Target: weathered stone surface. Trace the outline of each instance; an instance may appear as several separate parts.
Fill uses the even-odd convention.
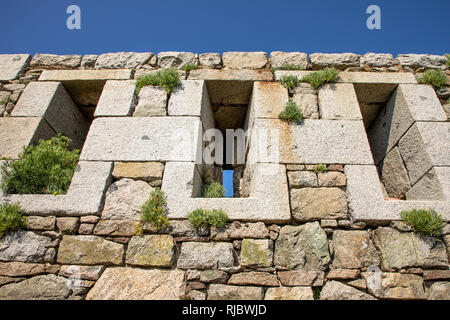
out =
[[[228,275],[225,271],[217,270],[205,270],[200,273],[200,281],[206,283],[226,283],[227,279],[228,279]]]
[[[354,88],[352,84],[324,84],[319,90],[318,96],[320,115],[321,119],[332,119],[355,120],[362,120],[362,117],[357,97]]]
[[[44,117],[52,129],[67,136],[72,139],[72,145],[76,148],[81,148],[89,128],[89,124],[87,120],[79,110],[63,86],[58,82],[30,82],[22,94],[13,111],[11,116],[20,117]]]
[[[235,286],[219,284],[210,284],[208,291],[208,300],[262,300],[264,296],[264,292],[262,287],[240,286]]]
[[[20,262],[2,262],[0,265],[0,275],[5,276],[11,277],[15,277],[32,276],[42,274],[46,272],[45,264],[28,263]]]
[[[314,53],[309,55],[313,70],[322,69],[326,67],[334,67],[340,70],[344,70],[350,67],[359,67],[360,63],[360,56],[353,53],[330,54],[320,53]]]
[[[304,224],[300,226],[286,226],[282,228],[275,244],[274,265],[290,269],[317,270],[325,270],[331,258],[328,249],[327,237],[325,233],[320,227],[318,222]]]
[[[380,264],[380,259],[370,237],[369,233],[366,231],[352,231],[336,230],[333,234],[333,239],[334,257],[332,267],[338,269],[354,269],[372,266],[376,266]]]
[[[366,282],[364,279],[358,279],[356,280],[350,281],[347,283],[348,285],[360,290],[365,290],[367,289]]]
[[[320,299],[323,300],[377,300],[368,294],[367,294],[352,287],[343,284],[337,281],[330,281],[326,283],[321,292]]]
[[[156,267],[170,267],[175,254],[175,244],[171,235],[146,235],[144,236],[138,236],[132,237],[128,245],[126,257],[126,263],[130,265],[149,267],[151,266]]]
[[[95,235],[108,236],[124,236],[128,237],[136,235],[138,225],[138,221],[120,220],[100,220],[95,227],[94,232]]]
[[[240,261],[242,266],[247,267],[271,267],[273,263],[273,254],[272,247],[273,249],[273,244],[271,240],[263,240],[245,239],[242,241],[241,248]]]
[[[96,224],[100,219],[100,217],[96,216],[82,216],[84,217],[80,217],[80,222],[83,223]]]
[[[252,106],[249,122],[250,127],[253,120],[251,119],[256,118],[278,118],[278,114],[284,110],[285,106],[288,101],[289,97],[287,89],[283,87],[280,83],[276,82],[256,82],[253,87],[252,98],[251,102]]]
[[[166,116],[167,100],[167,92],[163,88],[152,86],[146,86],[141,89],[139,94],[139,98],[138,103],[135,110],[133,114],[134,117],[143,117],[162,116]]]
[[[381,170],[381,179],[384,185],[389,196],[393,198],[405,199],[406,193],[411,187],[411,185],[408,174],[404,165],[403,160],[400,154],[398,147],[395,147],[389,152],[385,158],[382,163]]]
[[[447,58],[444,56],[435,55],[421,54],[400,54],[396,57],[402,66],[409,67],[414,70],[418,69],[422,67],[428,69],[444,68],[447,61]]]
[[[389,299],[409,300],[414,299],[425,299],[425,295],[423,287],[423,279],[419,276],[411,274],[389,273],[383,273],[378,272],[374,273],[363,273],[362,275],[364,279],[366,279],[368,291],[378,298]]]
[[[122,264],[124,249],[123,245],[95,236],[82,235],[80,236],[70,236],[66,235],[63,238],[59,246],[57,258],[57,262],[61,264],[70,264],[93,265],[101,264],[108,265],[118,265]]]
[[[108,80],[103,88],[102,93],[95,109],[94,117],[109,116],[129,116],[131,112],[134,105],[135,95],[136,81],[134,80],[116,81],[118,80]]]
[[[268,286],[280,286],[276,275],[264,272],[240,272],[242,273],[233,274],[229,280],[227,284],[242,285]]]
[[[79,67],[81,62],[82,57],[79,55],[65,55],[43,54],[36,54],[33,58],[31,62],[31,68],[36,69],[73,69]]]
[[[268,61],[265,52],[224,52],[222,56],[223,62],[224,67],[232,69],[260,69],[264,68]]]
[[[312,187],[317,187],[318,185],[317,175],[313,172],[309,171],[291,171],[293,172],[288,172],[288,176],[289,186],[291,188]]]
[[[54,229],[56,220],[54,216],[47,217],[33,216],[28,216],[27,219],[27,229],[32,230],[45,230],[50,231]]]
[[[184,242],[181,246],[181,252],[178,261],[178,268],[183,269],[198,269],[202,270],[207,269],[218,269],[225,270],[231,268],[235,265],[234,252],[232,244],[228,243],[214,242],[210,243],[190,242]]]
[[[406,268],[411,267],[424,267],[428,268],[437,267],[447,267],[448,263],[445,246],[441,240],[427,237],[422,238],[412,233],[403,233],[391,228],[385,227],[379,227],[375,233],[375,244],[381,252],[382,259],[381,264],[383,270],[389,270]]]
[[[28,54],[2,54],[0,57],[0,81],[7,81],[17,79],[19,75],[23,73],[31,60],[31,56]]]
[[[97,55],[84,55],[81,60],[81,64],[80,65],[81,69],[93,69],[95,65],[96,61],[98,57]]]
[[[296,93],[292,96],[294,101],[302,112],[304,118],[309,119],[319,119],[318,102],[317,96],[316,94],[306,93]]]
[[[77,279],[88,280],[94,281],[98,280],[105,269],[105,266],[90,266],[74,265],[66,266],[61,266],[59,273],[60,276]]]
[[[149,52],[142,53],[128,52],[118,52],[116,53],[108,53],[98,56],[97,60],[95,64],[95,69],[131,69],[140,68],[144,64],[148,62],[154,55],[153,53]]]
[[[324,271],[315,271],[297,270],[292,271],[282,271],[278,272],[278,276],[282,285],[287,286],[322,286],[324,282]]]
[[[376,68],[386,67],[390,67],[399,63],[398,60],[394,59],[392,55],[393,54],[373,53],[367,53],[363,56],[362,56],[360,61],[361,65],[361,66],[366,65]]]
[[[157,54],[158,58],[158,66],[161,68],[176,68],[180,69],[183,66],[190,63],[195,63],[196,57],[197,56],[193,53],[189,52],[161,52]]]
[[[320,226],[323,228],[336,228],[338,226],[338,222],[335,220],[326,220],[322,219],[320,223]]]
[[[149,184],[143,181],[137,181],[125,178],[115,182],[108,189],[105,200],[105,204],[102,215],[102,219],[123,220],[134,220],[136,221],[140,219],[141,206],[149,199],[149,196],[153,189]]]
[[[51,274],[45,275],[38,276],[16,283],[6,285],[0,288],[0,300],[63,300],[67,298],[70,292],[67,280],[64,278]]]
[[[450,282],[435,282],[429,289],[427,295],[427,299],[432,300],[450,300]]]
[[[330,280],[350,280],[358,278],[360,274],[360,271],[356,269],[335,269],[330,271],[327,275],[327,279]]]
[[[292,189],[290,193],[292,213],[294,218],[299,221],[308,221],[322,219],[345,219],[347,216],[347,200],[345,192],[338,188],[304,188],[302,189]]]
[[[25,278],[15,278],[4,276],[0,276],[0,286],[2,286],[11,283],[16,283],[25,280]]]
[[[221,80],[244,81],[273,81],[273,75],[271,71],[265,70],[252,70],[246,69],[236,70],[232,69],[228,70],[220,69],[198,69],[190,72],[188,80]]]
[[[425,281],[430,280],[435,280],[450,279],[450,270],[424,270],[423,273],[423,277]]]
[[[230,224],[229,224],[223,228],[218,228],[212,227],[211,232],[211,238],[214,240],[228,240],[249,238],[260,239],[268,238],[269,234],[268,230],[263,222],[251,223],[243,223],[236,221]]]
[[[114,162],[114,168],[112,174],[115,179],[130,178],[136,180],[143,180],[149,182],[162,179],[164,168],[164,164],[159,162]]]
[[[0,261],[8,261],[31,262],[44,262],[48,246],[50,245],[51,239],[45,236],[41,236],[29,231],[16,231],[14,232],[10,232],[0,239]]]
[[[423,176],[411,189],[407,191],[406,196],[406,200],[435,200],[440,201],[445,200],[450,198],[450,190],[449,186],[450,176],[450,167],[434,167]]]
[[[63,232],[64,233],[74,233],[78,230],[79,224],[79,218],[67,217],[56,218],[56,225],[59,231]]]
[[[283,67],[288,65],[290,66],[294,66],[298,67],[302,69],[307,69],[308,65],[307,53],[295,52],[287,52],[275,51],[271,53],[270,57],[271,67],[274,68],[278,68]]]
[[[220,54],[218,53],[204,53],[199,55],[199,65],[203,67],[216,68],[221,68],[222,66],[222,59]]]
[[[177,270],[168,271],[154,270],[146,270],[134,268],[108,268],[102,275],[88,294],[86,300],[177,300],[183,298],[185,290],[184,276],[184,272]]]
[[[345,174],[335,171],[329,171],[327,172],[319,172],[318,174],[318,178],[319,186],[322,187],[345,187],[346,185],[346,179]]]
[[[276,288],[269,288],[266,292],[265,296],[265,300],[314,300],[313,295],[312,289],[309,287],[278,287]]]

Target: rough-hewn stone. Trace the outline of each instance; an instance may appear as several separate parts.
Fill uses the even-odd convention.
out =
[[[65,55],[43,54],[36,54],[33,58],[31,62],[31,67],[35,69],[73,69],[79,67],[81,62],[82,57],[79,55]]]
[[[313,172],[309,171],[290,171],[292,172],[288,172],[288,179],[290,188],[312,187],[317,187],[318,185],[317,175]]]
[[[79,218],[71,217],[62,217],[56,219],[56,226],[58,230],[64,233],[69,233],[74,234],[78,230],[79,224]]]
[[[66,300],[70,292],[67,280],[64,278],[51,274],[48,275],[44,275],[38,276],[16,283],[6,285],[0,288],[0,300]]]
[[[28,54],[2,54],[0,57],[0,81],[7,81],[17,79],[19,75],[23,73],[31,60],[31,56]]]
[[[140,68],[144,64],[148,62],[155,54],[148,52],[143,53],[127,52],[118,52],[116,53],[108,53],[100,55],[97,59],[95,65],[95,69],[127,69]]]
[[[47,248],[50,244],[51,240],[49,237],[41,236],[29,231],[16,231],[14,232],[10,232],[0,239],[0,261],[8,261],[31,262],[44,262]]]
[[[340,70],[344,70],[350,67],[359,67],[360,63],[360,56],[353,53],[344,53],[338,54],[336,53],[332,54],[318,53],[314,53],[309,55],[313,70],[322,69],[326,67],[334,67]]]
[[[137,230],[138,226],[138,221],[120,220],[100,220],[95,227],[94,232],[95,235],[108,236],[127,236],[127,237],[136,235]]]
[[[224,52],[222,56],[223,64],[225,68],[236,69],[259,69],[264,68],[268,61],[265,52]]]
[[[393,54],[373,53],[367,53],[363,56],[362,56],[360,61],[361,65],[367,65],[370,67],[378,68],[385,67],[390,67],[399,64],[398,60],[394,59],[392,55]]]
[[[341,283],[337,281],[330,281],[326,283],[321,292],[320,297],[321,300],[375,300],[375,298],[366,293],[365,293],[354,288]]]
[[[328,172],[319,172],[318,174],[318,178],[319,186],[322,187],[345,187],[346,185],[346,179],[345,174],[335,171],[330,171]]]
[[[421,67],[429,69],[443,68],[446,64],[447,60],[445,56],[434,55],[424,54],[400,54],[396,57],[402,66],[409,67],[414,70],[421,68]]]
[[[429,289],[427,294],[427,298],[430,300],[450,300],[450,282],[435,282],[437,283],[433,283]]]
[[[174,258],[175,246],[172,236],[168,235],[147,235],[143,236],[138,236],[132,237],[129,243],[126,256],[126,264],[147,267],[153,266],[154,267],[170,267]]]
[[[316,94],[312,93],[295,93],[292,98],[302,112],[304,118],[309,119],[319,119],[318,103],[318,99]]]
[[[34,230],[45,230],[49,231],[54,229],[56,220],[54,216],[46,217],[34,216],[30,216],[28,217],[27,218],[27,229]]]
[[[381,179],[384,185],[389,196],[393,198],[403,199],[406,197],[406,193],[411,187],[411,183],[398,148],[396,147],[390,151],[384,159],[381,166]]]
[[[289,52],[275,51],[270,53],[270,62],[272,68],[277,68],[289,66],[294,66],[303,69],[307,69],[308,65],[307,53],[295,52]]]
[[[182,299],[185,293],[184,272],[177,270],[168,271],[156,270],[146,270],[134,268],[108,268],[96,283],[87,296],[87,300],[175,300]]]
[[[231,243],[214,242],[210,243],[190,242],[184,242],[181,246],[181,251],[178,260],[178,268],[183,269],[198,269],[202,270],[207,269],[228,269],[233,267],[235,263],[233,247]]]
[[[286,226],[282,228],[275,244],[274,265],[290,269],[317,270],[324,270],[330,261],[330,256],[328,249],[327,237],[325,233],[320,227],[318,222],[304,224],[300,226]]]
[[[199,55],[199,65],[203,67],[216,68],[221,68],[222,60],[221,55],[218,53],[204,53]]]
[[[187,64],[196,62],[196,56],[194,53],[188,52],[162,52],[158,53],[158,66],[162,68],[180,68]]]
[[[271,267],[273,262],[273,252],[272,250],[273,244],[271,240],[263,240],[247,239],[242,240],[241,248],[240,261],[242,266],[249,267]]]
[[[227,279],[228,279],[228,275],[225,271],[217,270],[205,270],[200,273],[200,277],[199,278],[201,282],[208,283],[226,283]]]
[[[313,295],[312,289],[309,287],[278,287],[276,288],[269,288],[266,292],[265,296],[265,300],[314,300]]]
[[[18,262],[2,262],[0,265],[0,275],[4,276],[13,277],[32,276],[41,274],[45,273],[46,269],[45,264],[30,263]]]
[[[135,110],[133,114],[134,117],[143,117],[162,116],[166,116],[167,102],[167,92],[163,88],[152,86],[145,86],[140,90],[139,95],[138,103]]]
[[[122,264],[124,249],[123,245],[110,241],[104,239],[100,237],[84,235],[78,236],[66,236],[63,237],[59,247],[57,258],[57,262],[61,264],[70,264],[93,265],[103,264],[106,265],[118,265]]]
[[[419,276],[411,274],[389,273],[381,273],[364,273],[362,274],[366,281],[369,292],[378,298],[389,299],[400,299],[404,300],[417,299],[425,299],[425,295],[423,287],[423,279]]]
[[[358,278],[360,274],[360,271],[356,269],[335,269],[330,271],[327,275],[327,279],[330,280],[350,280]]]
[[[270,286],[279,286],[279,283],[277,279],[276,275],[264,272],[243,272],[241,273],[233,274],[229,280],[228,284],[239,285]]]
[[[212,227],[211,232],[211,238],[215,240],[228,240],[249,238],[260,239],[268,238],[269,232],[264,223],[260,222],[254,223],[241,223],[236,221],[222,228],[218,228]]]
[[[278,276],[282,285],[287,286],[322,286],[324,282],[324,272],[322,271],[293,270],[295,271],[282,271],[278,272]]]
[[[356,94],[352,84],[324,84],[319,90],[318,96],[320,115],[321,119],[334,119],[357,120],[362,120],[362,116]]]
[[[262,287],[240,286],[235,286],[219,284],[210,284],[208,291],[208,300],[262,300],[264,296],[264,292]]]

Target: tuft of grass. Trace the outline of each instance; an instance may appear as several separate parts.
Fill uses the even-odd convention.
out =
[[[296,77],[298,76],[289,75],[285,75],[280,77],[279,82],[286,88],[290,90],[294,89],[295,88],[300,84],[300,80]]]
[[[177,70],[173,68],[161,70],[154,74],[149,74],[139,77],[136,82],[136,94],[138,95],[141,89],[145,86],[151,85],[152,86],[158,86],[164,88],[168,94],[172,93],[174,88],[181,83],[179,75]]]
[[[197,65],[193,63],[189,63],[184,65],[180,68],[182,69],[180,70],[187,71],[185,72],[197,69]]]
[[[20,230],[27,227],[27,221],[23,210],[19,204],[13,204],[5,203],[0,206],[0,239],[10,231]]]
[[[143,204],[141,208],[142,212],[141,217],[141,222],[146,223],[150,223],[155,227],[157,231],[169,226],[169,220],[167,216],[166,200],[164,192],[159,188],[155,188],[155,190],[150,193],[150,198]]]
[[[313,289],[313,296],[314,300],[320,300],[321,290],[322,292],[322,287],[315,287],[311,288]]]
[[[203,198],[221,198],[225,196],[226,190],[224,186],[218,182],[217,182],[210,178],[206,178],[204,181],[201,192]]]
[[[325,69],[305,75],[301,80],[302,82],[306,82],[310,84],[315,89],[319,88],[321,86],[325,83],[330,83],[335,82],[339,72],[337,69],[333,68],[325,68]]]
[[[446,223],[439,214],[438,214],[433,210],[428,210],[422,209],[420,210],[414,209],[409,211],[402,211],[400,215],[403,222],[410,226],[416,233],[423,236],[440,237],[442,234],[442,230]]]
[[[419,79],[419,83],[432,85],[434,88],[439,89],[447,83],[447,77],[446,73],[439,69],[434,69],[436,70],[428,70],[424,72],[420,80]]]
[[[313,171],[317,174],[319,172],[326,172],[327,170],[327,166],[324,164],[318,164],[314,166]]]
[[[195,229],[205,229],[210,225],[219,228],[221,228],[225,226],[228,219],[228,215],[221,209],[217,210],[207,210],[199,208],[191,212],[186,216],[191,225]]]
[[[280,67],[273,67],[272,66],[271,71],[274,72],[278,70],[296,70],[296,71],[300,70],[304,70],[304,68],[300,66],[296,65],[288,64],[284,64]]]
[[[40,140],[36,146],[29,146],[24,148],[17,161],[7,161],[1,168],[3,181],[1,186],[6,193],[19,194],[62,194],[67,192],[79,158],[79,150],[70,150],[71,139],[58,133],[58,135],[48,140]]]
[[[290,98],[287,103],[283,111],[279,113],[278,118],[289,122],[300,123],[303,119],[303,114],[302,112],[296,104],[294,100]]]

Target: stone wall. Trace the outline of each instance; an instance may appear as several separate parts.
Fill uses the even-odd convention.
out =
[[[79,165],[67,194],[58,196],[8,195],[0,192],[0,202],[19,202],[28,212],[28,228],[11,233],[0,239],[0,299],[291,299],[296,300],[327,299],[450,299],[450,224],[446,225],[442,238],[419,237],[398,219],[401,210],[416,207],[435,208],[448,221],[450,217],[449,103],[449,83],[438,91],[416,84],[424,70],[438,68],[449,74],[445,57],[428,55],[352,54],[313,54],[272,52],[269,58],[264,52],[238,53],[234,52],[197,54],[186,52],[163,52],[156,55],[152,53],[111,53],[98,56],[0,55],[0,157],[15,159],[23,146],[61,131],[78,139],[83,148]],[[223,81],[231,91],[235,83],[251,83],[252,93],[248,108],[248,126],[281,129],[280,160],[276,163],[257,163],[239,175],[242,199],[197,199],[200,177],[207,166],[194,164],[199,144],[195,136],[216,125],[207,86],[210,81]],[[411,183],[413,166],[406,164],[402,171],[393,164],[391,171],[400,175],[405,172],[420,201],[389,199],[377,174],[374,147],[369,144],[367,123],[376,123],[376,116],[367,121],[371,106],[386,102],[395,90],[403,90],[403,104],[393,104],[395,110],[404,109],[402,138],[418,130],[410,153],[424,155],[418,169],[423,170]],[[155,187],[160,187],[167,193],[170,227],[158,232],[151,226],[139,224],[141,206]],[[329,66],[342,70],[338,83],[315,89],[304,83],[290,93],[277,82],[282,74],[301,75]],[[161,88],[145,87],[135,96],[135,81],[139,76],[170,67],[178,68],[183,84],[169,96]],[[231,218],[225,227],[194,230],[184,216],[197,207],[208,209],[223,208]],[[276,118],[291,96],[306,115],[301,126],[286,125]],[[286,64],[300,66],[304,71],[276,70]],[[190,62],[198,66],[196,70],[182,71],[182,67]],[[174,128],[186,130],[175,141],[172,136]],[[263,169],[275,169],[272,176],[264,177]],[[315,171],[317,164],[326,164],[325,172]],[[430,98],[426,104],[419,104],[421,97]],[[402,148],[397,140],[390,150]],[[436,197],[423,199],[431,190]],[[377,101],[373,93],[384,97]],[[419,131],[429,124],[432,129]]]

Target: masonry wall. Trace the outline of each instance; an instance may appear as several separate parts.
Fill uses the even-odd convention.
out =
[[[450,228],[448,223],[441,239],[419,237],[398,219],[398,201],[388,202],[382,193],[367,139],[354,85],[357,77],[377,78],[376,82],[386,85],[392,78],[396,86],[407,84],[418,87],[416,80],[427,69],[439,68],[449,74],[445,57],[428,55],[400,55],[395,58],[388,54],[313,54],[272,52],[269,58],[263,52],[251,53],[197,54],[185,52],[164,52],[157,55],[150,53],[114,53],[97,56],[15,55],[0,55],[0,111],[1,155],[14,159],[18,151],[4,146],[31,144],[36,140],[35,135],[43,136],[55,134],[49,111],[56,102],[48,102],[42,115],[18,114],[26,105],[22,93],[28,89],[32,101],[43,101],[42,96],[32,92],[32,86],[55,82],[62,84],[63,90],[57,84],[49,96],[56,97],[67,94],[90,128],[83,151],[77,178],[88,191],[74,189],[62,198],[50,196],[37,203],[35,198],[0,194],[0,201],[6,202],[19,199],[28,209],[28,226],[26,230],[11,232],[0,240],[0,299],[309,299],[450,299]],[[175,125],[201,131],[213,126],[213,112],[206,99],[203,81],[255,81],[252,94],[255,125],[281,128],[290,138],[281,142],[281,159],[277,166],[277,183],[286,188],[276,200],[283,204],[278,212],[252,212],[251,206],[240,214],[233,205],[223,207],[232,219],[223,229],[210,228],[195,232],[184,217],[169,215],[171,227],[157,232],[150,225],[139,224],[140,208],[154,188],[159,187],[178,198],[169,201],[169,208],[182,209],[198,203],[214,206],[218,203],[182,198],[192,190],[176,189],[177,181],[188,180],[203,169],[176,155],[154,155],[169,148],[164,133]],[[442,186],[443,198],[427,204],[440,208],[445,220],[449,216],[446,189],[450,183],[447,162],[448,152],[449,82],[441,90],[428,92],[436,102],[428,107],[435,119],[412,117],[411,123],[427,123],[445,128],[438,143],[442,152],[436,155],[424,147],[435,175]],[[284,73],[297,75],[305,71],[274,70],[287,64],[296,65],[306,70],[318,70],[332,65],[342,71],[340,83],[317,90],[304,83],[291,93],[275,82]],[[160,88],[146,87],[136,96],[134,79],[162,68],[176,67],[183,78],[183,89],[169,96]],[[305,123],[299,129],[284,125],[277,120],[277,114],[290,96],[295,100],[305,114]],[[142,151],[125,154],[128,143],[126,137],[134,134],[124,123],[132,123],[136,132],[141,124],[149,130],[141,134],[156,144],[150,155]],[[116,157],[98,151],[106,147],[101,133],[110,130],[123,138],[114,150]],[[261,202],[263,193],[274,194],[280,190],[267,183],[261,192],[250,194],[249,201]],[[328,133],[340,143],[331,143],[329,150],[324,150],[320,137]],[[311,137],[304,156],[298,137]],[[25,132],[30,118],[38,118],[34,132]],[[197,69],[185,72],[180,69],[188,63],[196,63]],[[369,188],[354,177],[370,177]],[[326,172],[315,172],[314,167],[326,163]],[[67,78],[66,70],[80,70],[73,78]],[[12,129],[20,139],[4,139]],[[174,176],[181,168],[189,173],[184,177]],[[80,81],[91,81],[90,94]],[[368,190],[367,198],[360,189]],[[408,103],[407,110],[415,110]],[[51,130],[43,128],[47,122]]]

